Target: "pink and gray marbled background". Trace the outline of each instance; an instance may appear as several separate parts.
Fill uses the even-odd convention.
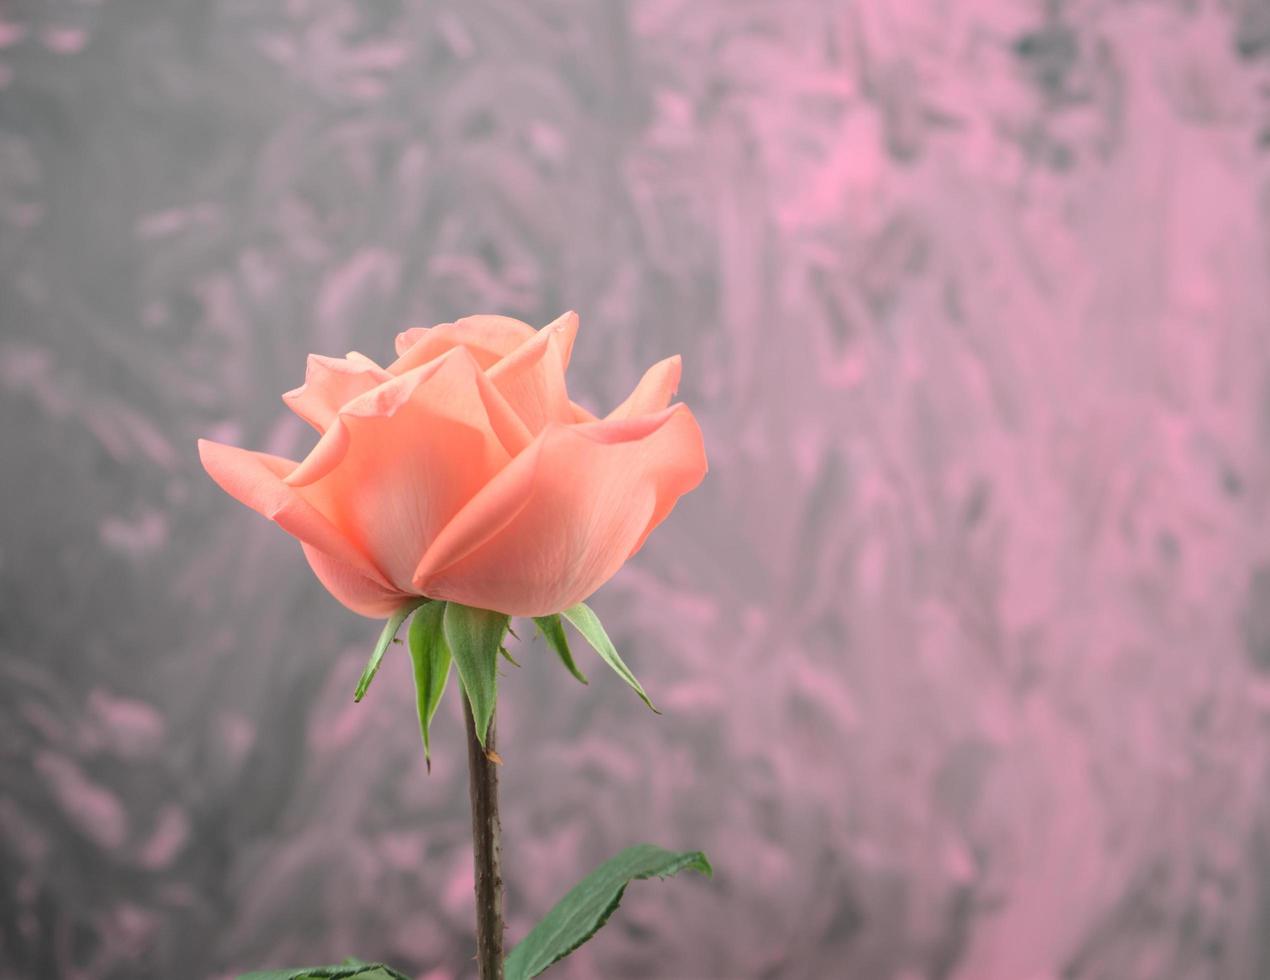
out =
[[[595,602],[667,716],[656,719],[602,669],[581,689],[536,645],[502,685],[506,856],[513,937],[592,864],[637,839],[708,849],[718,878],[637,886],[602,937],[556,971],[560,977],[1037,980],[1257,978],[1270,974],[1270,6],[1259,3],[610,2],[118,0],[2,0],[0,21],[0,977],[220,978],[239,968],[369,955],[437,980],[470,974],[470,884],[463,752],[456,700],[443,708],[434,773],[425,777],[404,656],[393,656],[364,707],[348,697],[377,627],[344,611],[314,583],[294,542],[220,493],[199,469],[193,445],[202,434],[296,457],[313,437],[280,403],[310,351],[388,356],[395,331],[473,311],[504,311],[541,323],[572,306],[584,316],[571,385],[594,408],[617,402],[647,363],[678,350],[711,453],[712,475]]]

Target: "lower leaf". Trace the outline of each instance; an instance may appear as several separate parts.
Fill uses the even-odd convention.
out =
[[[341,964],[328,966],[256,971],[240,975],[237,980],[410,980],[405,975],[383,964],[366,962],[350,957]]]
[[[642,844],[628,848],[603,864],[580,882],[550,911],[512,951],[505,961],[506,980],[527,980],[538,975],[590,939],[605,923],[619,905],[627,885],[633,880],[669,876],[690,868],[711,877],[712,869],[705,855],[701,851],[672,852],[650,844]]]

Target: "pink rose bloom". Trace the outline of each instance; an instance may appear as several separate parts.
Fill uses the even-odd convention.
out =
[[[652,366],[625,401],[600,421],[568,398],[565,376],[579,321],[572,311],[539,331],[518,320],[486,314],[398,335],[398,359],[386,368],[355,352],[341,359],[310,355],[304,384],[282,398],[322,436],[302,462],[200,440],[200,457],[208,473],[225,491],[297,537],[316,576],[333,595],[356,613],[383,619],[414,597],[425,596],[520,616],[555,614],[585,599],[618,571],[684,494],[701,483],[707,468],[701,431],[685,404],[668,405],[681,375],[678,355]]]

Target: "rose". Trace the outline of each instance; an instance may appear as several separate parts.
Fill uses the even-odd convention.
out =
[[[601,421],[568,399],[565,376],[579,321],[571,311],[539,331],[520,321],[502,316],[474,316],[428,328],[414,328],[397,336],[398,359],[385,369],[358,352],[341,359],[310,355],[304,385],[282,396],[288,406],[322,433],[314,448],[301,463],[200,439],[200,457],[209,475],[232,496],[275,522],[298,539],[316,576],[335,597],[355,612],[382,619],[420,595],[513,615],[538,616],[559,612],[584,599],[615,574],[683,495],[701,482],[707,467],[700,428],[685,404],[667,406],[679,382],[680,358],[671,357],[650,368],[629,397]]]

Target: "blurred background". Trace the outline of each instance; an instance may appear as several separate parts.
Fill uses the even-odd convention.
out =
[[[452,690],[435,726],[433,774],[425,775],[406,657],[394,653],[363,706],[349,697],[379,626],[345,611],[312,578],[294,541],[216,489],[196,461],[200,435],[299,459],[315,437],[278,399],[302,380],[307,352],[390,358],[395,332],[481,310],[545,323],[570,307],[583,316],[570,389],[593,410],[616,405],[653,360],[684,354],[682,391],[706,431],[711,475],[593,603],[665,715],[656,718],[592,657],[585,689],[527,638],[502,683],[500,738],[510,935],[515,940],[587,869],[636,840],[707,850],[718,877],[637,884],[600,937],[554,971],[559,978],[1025,980],[1260,978],[1270,975],[1270,251],[1270,7],[1262,1],[1025,3],[381,0],[2,0],[0,21],[0,976],[6,978],[222,978],[242,969],[369,957],[433,980],[471,976],[471,872],[462,717]]]

